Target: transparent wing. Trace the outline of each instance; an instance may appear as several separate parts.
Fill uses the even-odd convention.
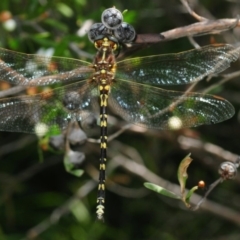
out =
[[[118,79],[111,89],[111,95],[109,99],[109,103],[116,113],[117,113],[129,122],[140,124],[146,127],[162,129],[169,129],[189,127],[193,127],[204,124],[211,124],[223,121],[232,117],[234,113],[234,108],[228,101],[219,97],[197,93],[189,93],[185,94],[181,92],[169,91],[162,89],[141,84]]]
[[[133,81],[145,84],[162,85],[175,85],[186,84],[198,81],[209,74],[222,72],[230,66],[230,63],[237,60],[239,56],[239,51],[230,45],[224,44],[218,44],[206,46],[200,49],[196,49],[175,54],[157,55],[152,56],[127,59],[119,62],[117,68],[116,78],[123,79],[131,79]]]
[[[57,57],[49,57],[37,55],[30,55],[16,52],[0,48],[0,76],[2,80],[9,82],[13,84],[32,86],[41,85],[46,85],[58,83],[71,82],[86,79],[92,74],[94,70],[91,66],[91,64],[87,62],[74,59],[65,58]]]
[[[86,80],[79,83],[75,83],[32,96],[14,97],[0,100],[0,131],[6,131],[36,133],[36,127],[39,126],[38,132],[45,131],[46,128],[54,128],[58,130],[64,129],[68,124],[70,120],[79,121],[84,121],[91,113],[96,111],[98,104],[98,97],[97,88],[93,85],[89,85]]]

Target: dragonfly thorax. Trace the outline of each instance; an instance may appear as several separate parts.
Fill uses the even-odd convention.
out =
[[[101,46],[98,51],[94,60],[93,67],[94,65],[95,72],[93,76],[92,80],[99,85],[109,85],[113,82],[116,70],[116,62],[115,57],[113,53],[115,44],[114,42],[105,37],[106,38],[97,41],[97,44],[101,44]]]

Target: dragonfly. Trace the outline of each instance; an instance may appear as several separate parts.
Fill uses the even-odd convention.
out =
[[[129,40],[128,34],[124,35],[126,31],[120,27],[113,29],[109,26],[101,26],[93,36],[92,40],[97,50],[95,57],[92,63],[76,59],[24,54],[0,48],[0,75],[1,79],[12,84],[26,86],[52,86],[50,90],[31,96],[16,96],[0,100],[0,130],[5,131],[30,133],[43,132],[48,128],[62,130],[66,129],[71,121],[81,124],[89,118],[92,113],[98,113],[100,121],[100,142],[99,179],[97,201],[97,218],[102,220],[104,215],[105,195],[105,173],[107,157],[107,147],[108,107],[127,121],[149,128],[169,130],[179,127],[183,128],[194,127],[205,124],[213,124],[224,121],[232,117],[234,113],[234,108],[231,103],[221,97],[199,93],[173,91],[160,88],[166,86],[188,84],[199,81],[210,74],[217,74],[228,68],[230,64],[238,59],[239,55],[233,46],[226,44],[218,44],[206,46],[201,48],[178,53],[148,56],[125,59],[117,62],[116,55],[125,38],[117,38],[123,35]]]

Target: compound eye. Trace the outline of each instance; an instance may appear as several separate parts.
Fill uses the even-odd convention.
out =
[[[136,33],[134,27],[131,25],[125,22],[123,22],[118,28],[114,30],[114,35],[117,39],[118,40],[120,41],[118,42],[128,43],[132,42],[135,38],[136,37]]]
[[[118,9],[114,8],[110,8],[103,11],[101,18],[103,25],[109,29],[115,29],[119,27],[122,24],[123,20],[123,16],[121,12]]]
[[[97,38],[98,37],[101,35],[106,35],[107,31],[107,28],[101,23],[94,23],[91,27],[88,33],[88,37],[91,42],[94,42]]]

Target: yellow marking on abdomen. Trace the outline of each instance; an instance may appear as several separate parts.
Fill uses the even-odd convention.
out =
[[[105,170],[106,168],[105,164],[100,164],[99,168],[101,169],[99,170]]]
[[[106,149],[107,148],[107,144],[105,143],[101,143],[100,146],[100,148]]]
[[[100,106],[105,107],[107,107],[107,103],[108,95],[106,94],[101,94],[100,97]]]
[[[100,122],[100,126],[103,127],[107,127],[107,121],[103,120],[101,121]]]
[[[102,190],[100,189],[105,190],[105,185],[103,184],[99,184],[98,186],[98,190]]]

